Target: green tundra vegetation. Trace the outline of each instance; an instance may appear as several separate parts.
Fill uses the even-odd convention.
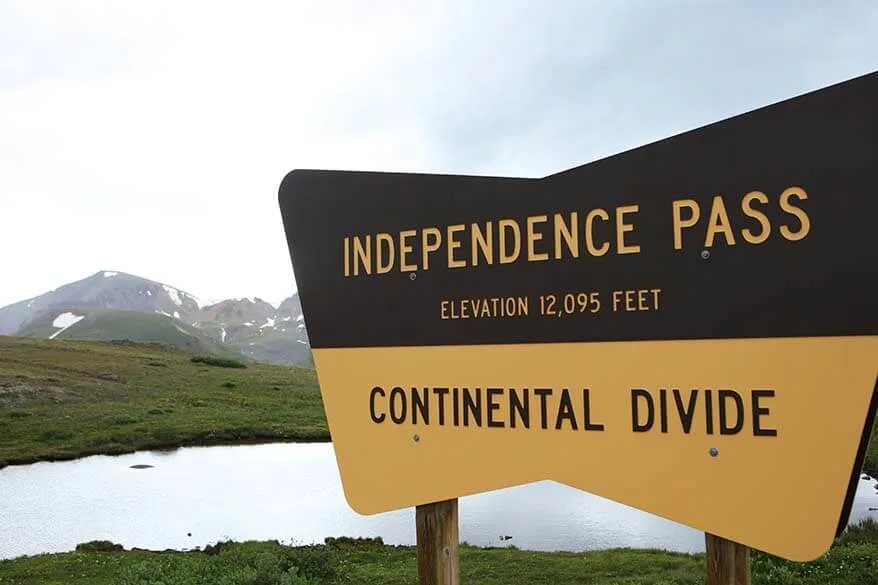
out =
[[[113,550],[119,546],[103,542],[81,544],[75,552],[0,561],[0,583],[11,585],[156,585],[160,584],[177,585],[412,585],[417,583],[416,553],[413,547],[389,546],[376,539],[328,539],[323,545],[291,546],[272,541],[264,542],[221,543],[195,551],[167,551]],[[472,585],[703,585],[706,581],[706,562],[703,554],[685,554],[654,550],[618,549],[578,553],[521,551],[515,548],[480,548],[462,544],[460,552],[461,583]],[[878,523],[868,522],[844,534],[826,555],[810,563],[793,563],[754,551],[751,555],[752,585],[878,585]]]
[[[314,369],[235,360],[224,356],[198,356],[167,346],[119,341],[50,340],[0,337],[0,465],[75,458],[92,454],[119,454],[139,449],[253,442],[330,440]]]
[[[41,460],[68,459],[93,454],[119,454],[139,449],[268,441],[328,441],[330,437],[314,368],[266,364],[222,355],[195,354],[167,345],[126,341],[52,340],[0,336],[0,466]],[[873,431],[863,470],[878,478],[878,433]]]

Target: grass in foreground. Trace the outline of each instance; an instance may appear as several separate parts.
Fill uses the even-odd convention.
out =
[[[331,539],[324,545],[292,547],[273,542],[224,543],[201,551],[181,552],[111,551],[110,543],[82,545],[73,553],[27,557],[0,562],[0,584],[17,585],[39,584],[116,585],[321,585],[325,584],[410,585],[417,582],[416,552],[412,547],[384,546],[379,540]],[[523,551],[512,548],[479,548],[461,545],[461,583],[477,585],[606,584],[631,585],[702,585],[707,580],[704,554],[693,555],[650,550],[619,549],[581,553],[548,553]],[[846,533],[824,557],[809,563],[791,563],[756,551],[751,554],[752,585],[873,585],[878,583],[878,524],[869,522]]]
[[[254,363],[241,368],[191,361],[193,354],[156,345],[91,341],[47,340],[0,337],[0,465],[79,457],[92,454],[120,454],[138,449],[280,440],[288,441],[329,440],[323,406],[313,369]]]

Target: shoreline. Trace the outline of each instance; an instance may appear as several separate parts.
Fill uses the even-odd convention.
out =
[[[159,575],[165,583],[252,583],[255,573],[261,576],[260,584],[305,583],[312,585],[350,583],[399,585],[417,582],[417,547],[385,544],[382,538],[332,537],[319,544],[285,544],[275,540],[220,541],[202,548],[182,550],[129,548],[102,539],[78,544],[73,551],[20,556],[0,561],[0,583],[60,582],[87,585],[152,582]],[[460,575],[462,583],[520,585],[551,582],[555,585],[629,583],[633,585],[702,584],[706,575],[706,552],[685,553],[660,549],[620,547],[572,552],[532,551],[511,546],[479,546],[460,542]],[[873,521],[837,539],[825,555],[805,563],[796,563],[751,549],[751,571],[753,584],[782,583],[790,585],[862,585],[875,582],[874,565],[878,556],[878,523]]]
[[[74,453],[52,454],[47,454],[24,458],[14,458],[0,462],[0,470],[10,467],[20,467],[40,463],[66,462],[79,460],[94,456],[106,456],[111,457],[135,454],[141,452],[157,451],[170,452],[185,448],[202,447],[228,447],[248,445],[277,444],[281,443],[298,444],[331,443],[331,437],[327,434],[317,434],[294,438],[286,436],[251,436],[240,438],[229,438],[225,437],[205,439],[200,437],[194,439],[163,443],[161,442],[145,444],[123,449],[90,449],[78,451]]]
[[[164,451],[171,452],[179,449],[193,447],[209,447],[289,443],[297,444],[332,443],[330,433],[305,434],[300,437],[256,434],[238,438],[224,436],[220,437],[201,436],[172,442],[158,442],[145,444],[123,449],[87,449],[72,453],[39,455],[25,458],[16,458],[0,461],[0,470],[8,467],[29,465],[44,462],[61,462],[78,460],[93,456],[116,456],[127,455],[147,451]],[[865,460],[862,469],[858,470],[858,476],[867,475],[873,478],[878,478],[878,461]]]

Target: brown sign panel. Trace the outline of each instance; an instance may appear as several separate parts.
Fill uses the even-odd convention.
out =
[[[280,207],[345,493],[355,511],[370,514],[541,480],[554,480],[795,561],[822,555],[846,521],[875,411],[878,364],[878,261],[873,224],[878,214],[878,74],[870,74],[541,179],[305,170],[291,171],[280,186]]]

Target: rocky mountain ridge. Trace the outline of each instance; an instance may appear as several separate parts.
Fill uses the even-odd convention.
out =
[[[84,279],[64,285],[47,293],[0,308],[0,335],[15,335],[23,331],[29,334],[36,330],[54,337],[72,337],[88,323],[77,318],[76,311],[108,311],[133,312],[166,318],[195,329],[208,338],[239,353],[260,361],[292,364],[307,363],[310,359],[310,348],[300,303],[296,294],[286,299],[276,308],[258,297],[205,301],[176,287],[119,271],[100,271]],[[33,323],[59,323],[52,329],[28,327]]]

